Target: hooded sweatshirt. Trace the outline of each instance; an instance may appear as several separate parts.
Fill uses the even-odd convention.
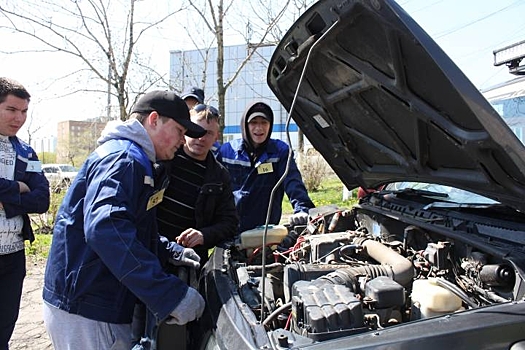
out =
[[[77,314],[89,319],[111,323],[131,323],[135,305],[140,299],[158,319],[165,319],[175,308],[186,294],[187,285],[178,278],[163,271],[157,252],[160,242],[157,230],[152,195],[156,192],[152,163],[155,159],[154,146],[142,124],[136,120],[108,124],[98,141],[100,145],[86,160],[67,193],[57,214],[53,234],[53,239],[46,268],[43,297],[47,303],[73,314]]]
[[[291,158],[288,173],[284,181],[275,192],[273,202],[270,204],[270,196],[273,188],[285,172],[289,150],[289,146],[283,141],[270,138],[273,122],[273,113],[270,106],[262,102],[254,102],[248,106],[241,119],[242,139],[237,139],[223,144],[218,151],[217,159],[224,164],[230,173],[236,206],[240,218],[239,233],[265,224],[268,207],[271,207],[269,224],[279,224],[282,213],[281,206],[285,191],[295,212],[306,212],[315,206],[309,197],[301,176],[294,159]],[[263,113],[270,124],[270,131],[265,141],[256,149],[249,134],[248,123],[249,117],[254,113]]]
[[[246,109],[241,118],[241,130],[242,134],[243,144],[250,157],[253,163],[261,154],[265,152],[269,141],[271,136],[271,132],[273,128],[274,121],[274,117],[272,109],[267,104],[259,102],[253,103]],[[248,127],[248,118],[253,114],[264,114],[263,118],[267,120],[270,125],[269,129],[270,131],[267,136],[264,142],[256,148],[250,134]]]

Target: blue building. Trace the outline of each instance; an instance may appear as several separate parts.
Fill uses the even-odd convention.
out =
[[[285,126],[288,113],[272,93],[267,84],[266,78],[269,61],[275,49],[274,45],[261,46],[257,48],[247,45],[225,46],[224,61],[224,79],[226,84],[236,73],[241,64],[249,54],[251,50],[256,50],[251,58],[239,73],[227,91],[225,98],[225,108],[226,112],[224,118],[225,126],[224,133],[224,142],[241,137],[240,120],[247,105],[251,102],[257,100],[262,100],[272,107],[275,120],[271,138],[278,138],[286,142],[286,133]],[[181,91],[190,86],[197,86],[203,88],[205,92],[205,102],[218,107],[217,87],[217,67],[216,63],[217,51],[216,47],[206,50],[170,51],[170,84]],[[297,126],[292,120],[290,124],[290,137],[295,150],[297,147]],[[305,138],[305,150],[309,143]]]

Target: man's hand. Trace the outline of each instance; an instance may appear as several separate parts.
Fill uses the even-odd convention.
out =
[[[19,188],[20,193],[25,193],[30,192],[30,188],[23,182],[19,181],[18,180]]]
[[[303,212],[299,212],[290,216],[289,221],[291,226],[302,225],[306,225],[307,223],[308,218],[308,214]]]
[[[189,228],[184,231],[176,238],[176,242],[186,247],[192,248],[198,245],[202,245],[204,242],[204,240],[202,232],[198,230],[191,228]]]

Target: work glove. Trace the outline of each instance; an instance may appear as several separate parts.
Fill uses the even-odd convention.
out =
[[[205,305],[205,301],[197,290],[193,288],[188,287],[187,293],[174,310],[170,314],[171,318],[165,321],[169,324],[183,325],[196,319],[200,317],[204,311]]]
[[[294,226],[299,225],[306,225],[307,223],[308,218],[308,214],[304,212],[297,212],[299,213],[292,214],[289,218],[290,225]]]
[[[186,266],[191,267],[197,269],[200,267],[200,258],[198,254],[191,248],[186,248],[176,243],[177,242],[170,241],[167,246],[169,253],[169,260],[168,258],[169,263],[175,266]]]

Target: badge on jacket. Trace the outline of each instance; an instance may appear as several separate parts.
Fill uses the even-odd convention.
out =
[[[149,198],[147,206],[147,210],[149,210],[157,205],[161,202],[162,202],[165,189],[162,189],[156,192]]]
[[[272,173],[273,171],[273,167],[272,163],[262,163],[257,169],[257,171],[259,175],[262,174]]]
[[[40,161],[28,161],[27,164],[26,171],[29,172],[41,172],[42,170],[42,165]]]

